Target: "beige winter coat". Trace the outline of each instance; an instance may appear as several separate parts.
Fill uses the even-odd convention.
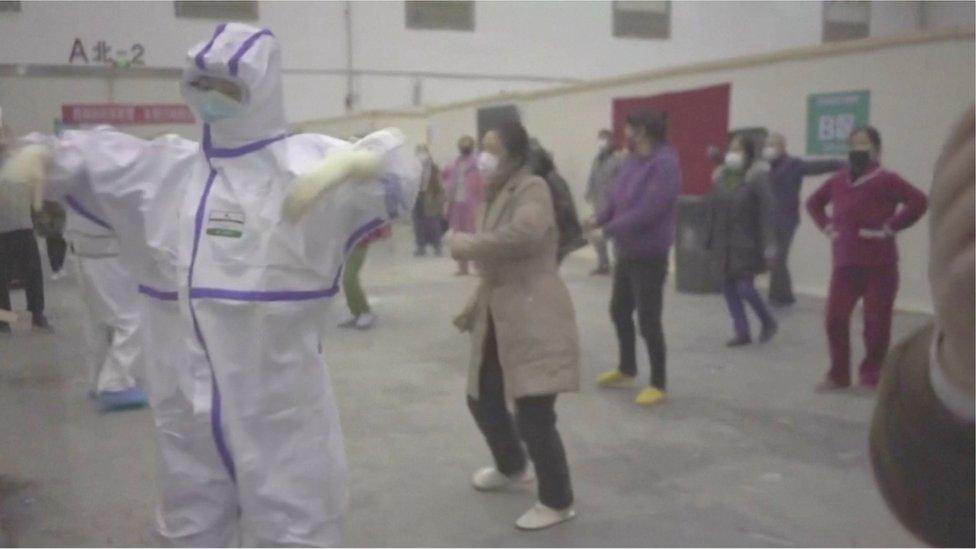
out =
[[[470,396],[478,398],[479,375],[490,313],[493,319],[507,398],[512,399],[579,390],[580,354],[575,314],[569,292],[558,274],[556,258],[558,234],[550,192],[544,180],[532,175],[524,165],[500,185],[495,197],[479,214],[477,234],[456,235],[451,243],[455,258],[472,260],[478,263],[481,279],[479,287],[455,322],[459,329],[470,332],[472,348],[467,389]]]

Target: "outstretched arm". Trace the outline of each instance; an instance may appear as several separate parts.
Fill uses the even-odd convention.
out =
[[[0,172],[0,181],[10,184],[31,186],[33,190],[33,206],[36,211],[40,209],[46,193],[50,192],[55,195],[63,195],[83,178],[84,169],[82,159],[77,152],[61,146],[56,137],[33,133],[20,140],[19,147],[10,157]],[[47,182],[51,181],[50,190]]]
[[[70,192],[84,188],[101,199],[119,196],[137,189],[157,187],[160,181],[172,179],[179,175],[197,151],[197,144],[174,136],[165,136],[149,141],[108,129],[66,130],[61,137],[32,133],[17,141],[18,149],[4,167],[4,178],[10,181],[44,186],[44,198],[60,201]]]
[[[402,133],[395,129],[376,131],[353,144],[319,135],[311,140],[321,146],[308,168],[300,172],[285,190],[282,205],[282,222],[288,225],[296,247],[309,266],[330,280],[336,277],[345,257],[359,241],[373,230],[388,224],[394,219],[408,214],[412,208],[418,191],[421,166],[405,143]]]
[[[420,166],[416,159],[407,153],[402,133],[394,128],[372,133],[354,144],[329,152],[325,158],[297,177],[285,199],[282,212],[291,222],[296,222],[320,202],[336,191],[339,187],[347,184],[360,186],[364,189],[382,187],[387,218],[395,218],[408,209],[415,199],[419,185]],[[366,201],[371,193],[363,192],[361,198]]]

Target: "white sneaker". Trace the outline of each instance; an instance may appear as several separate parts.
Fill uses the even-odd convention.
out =
[[[53,281],[57,281],[62,279],[66,277],[68,275],[67,274],[63,268],[61,271],[53,272],[50,278]]]
[[[495,467],[489,466],[477,470],[472,477],[471,483],[475,489],[481,491],[491,491],[500,489],[512,484],[527,484],[535,481],[535,477],[530,467],[527,467],[522,473],[510,477],[498,471]]]
[[[556,510],[538,502],[515,522],[517,528],[524,530],[537,530],[547,528],[574,518],[576,514],[573,507],[561,510]]]
[[[376,316],[371,313],[366,313],[359,316],[356,321],[355,328],[361,330],[367,330],[373,327],[376,321]]]

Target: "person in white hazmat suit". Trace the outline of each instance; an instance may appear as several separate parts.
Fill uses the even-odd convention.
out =
[[[65,233],[76,260],[78,278],[87,312],[85,326],[87,350],[86,357],[89,374],[89,396],[97,400],[101,411],[114,411],[143,406],[149,402],[137,379],[144,376],[143,348],[140,330],[140,304],[136,281],[120,259],[118,237],[90,190],[82,186],[77,192],[64,197],[67,215]]]
[[[58,141],[28,135],[27,142],[43,143],[22,149],[7,165],[12,180],[49,181],[49,194],[60,194],[86,184],[120,237],[121,257],[129,261],[143,298],[148,390],[157,431],[162,498],[157,515],[159,531],[175,545],[222,546],[241,544],[326,546],[340,544],[347,497],[345,450],[330,380],[321,352],[327,302],[338,292],[343,258],[363,235],[409,211],[417,191],[420,167],[397,130],[378,131],[352,144],[322,135],[287,133],[282,99],[279,45],[271,31],[237,23],[220,24],[210,39],[190,50],[181,88],[185,98],[204,123],[202,144],[169,136],[146,141],[111,131],[66,131]]]
[[[86,309],[85,331],[87,351],[86,358],[89,375],[89,396],[97,401],[101,411],[113,411],[144,406],[149,402],[142,388],[144,373],[144,361],[140,317],[140,304],[137,283],[119,256],[119,239],[90,189],[82,184],[74,193],[62,197],[66,207],[65,235],[75,256],[79,283]],[[98,130],[112,130],[111,126],[98,126]]]

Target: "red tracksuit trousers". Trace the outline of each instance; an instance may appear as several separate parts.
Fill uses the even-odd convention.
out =
[[[897,263],[881,265],[847,265],[833,268],[826,313],[826,329],[830,346],[831,366],[828,377],[839,384],[846,385],[851,383],[850,362],[850,318],[857,301],[863,297],[864,335],[866,354],[859,371],[860,383],[875,386],[880,376],[881,367],[889,346],[894,299],[897,293],[899,280]]]

